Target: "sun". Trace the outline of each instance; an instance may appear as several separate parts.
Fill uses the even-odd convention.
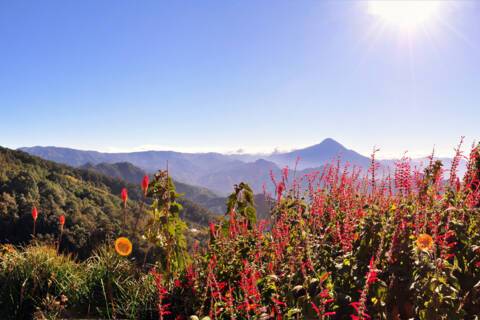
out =
[[[368,11],[371,15],[376,16],[381,19],[385,23],[396,27],[403,31],[411,31],[434,20],[439,18],[439,15],[446,1],[424,0],[372,0],[368,2]]]

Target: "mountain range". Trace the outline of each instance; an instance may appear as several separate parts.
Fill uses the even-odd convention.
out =
[[[354,151],[348,149],[333,139],[328,138],[316,145],[306,148],[284,153],[276,153],[269,155],[245,155],[241,156],[217,153],[185,153],[170,151],[150,151],[126,153],[103,153],[95,151],[86,151],[66,148],[52,147],[35,147],[21,148],[21,150],[36,156],[49,160],[77,167],[84,166],[88,164],[92,165],[128,162],[148,173],[152,173],[159,169],[167,167],[172,177],[178,181],[191,185],[196,185],[210,189],[220,195],[224,196],[230,193],[234,184],[243,181],[248,182],[257,193],[262,192],[264,184],[267,188],[271,188],[270,177],[270,172],[279,176],[282,167],[287,165],[292,169],[295,165],[298,158],[298,169],[303,170],[311,168],[317,168],[338,157],[358,166],[365,167],[369,165],[369,159]]]
[[[370,165],[370,158],[347,148],[333,139],[327,138],[318,144],[308,147],[288,152],[277,152],[270,154],[236,154],[206,153],[186,153],[170,151],[149,151],[125,153],[103,153],[95,151],[86,151],[66,148],[52,147],[33,147],[21,148],[21,150],[45,159],[77,167],[88,166],[100,166],[96,169],[111,176],[115,176],[115,168],[108,168],[111,172],[106,172],[107,168],[102,168],[106,164],[114,164],[127,166],[127,162],[147,173],[152,173],[160,169],[168,168],[170,174],[177,182],[209,189],[215,194],[223,197],[229,194],[232,190],[233,185],[242,181],[249,183],[256,193],[261,193],[265,187],[267,191],[273,192],[273,187],[270,177],[270,173],[279,176],[283,167],[287,166],[291,169],[296,168],[299,176],[312,171],[321,170],[323,166],[339,159],[343,163],[348,163],[366,170]],[[379,160],[381,169],[393,172],[395,160]],[[427,162],[425,158],[412,160],[412,166],[421,166]],[[444,168],[449,168],[452,159],[444,158]],[[131,177],[127,170],[123,179],[130,180],[135,174]],[[464,172],[465,162],[463,161],[460,167],[460,174]]]

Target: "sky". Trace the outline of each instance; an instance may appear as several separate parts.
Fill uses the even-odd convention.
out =
[[[184,151],[257,152],[295,149],[315,144],[329,137],[367,156],[374,146],[380,148],[379,157],[400,157],[406,150],[410,156],[427,155],[434,147],[440,156],[451,156],[462,135],[469,146],[480,138],[480,2],[468,1],[444,2],[432,17],[411,29],[372,13],[369,2],[345,1],[218,0],[152,1],[93,0],[71,1],[21,1],[0,1],[0,145],[11,148],[40,145],[103,151],[172,150]]]

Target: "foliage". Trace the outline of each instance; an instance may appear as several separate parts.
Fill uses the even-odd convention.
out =
[[[148,191],[147,195],[153,199],[150,212],[150,216],[146,224],[145,231],[145,238],[152,246],[156,246],[162,250],[162,256],[160,262],[162,270],[169,274],[184,270],[188,262],[187,247],[186,239],[184,234],[187,228],[186,224],[179,216],[179,212],[183,209],[181,205],[174,200],[179,196],[175,191],[175,187],[172,180],[168,175],[168,171],[159,171],[155,176],[153,180],[148,187]]]
[[[139,201],[143,198],[143,193],[138,186],[88,170],[76,169],[31,156],[23,152],[0,148],[0,243],[10,243],[16,245],[26,245],[32,238],[33,222],[31,216],[32,207],[36,206],[39,212],[36,227],[36,237],[40,240],[52,241],[58,238],[59,232],[58,217],[64,214],[66,218],[60,250],[64,252],[72,252],[82,259],[88,258],[94,249],[107,240],[115,238],[122,232],[122,203],[119,196],[123,187],[127,187],[129,198],[127,205],[127,232],[132,233],[135,217],[139,215],[145,217]],[[208,225],[208,221],[214,219],[214,215],[204,208],[186,199],[180,199],[184,209],[180,216],[191,226],[200,229]],[[133,253],[139,259],[143,259],[144,248],[138,248]],[[129,234],[133,241],[139,241],[139,234]],[[189,240],[193,241],[193,237],[189,234]]]
[[[480,293],[480,212],[475,207],[480,196],[479,189],[471,190],[480,168],[475,164],[463,183],[454,178],[442,183],[441,163],[432,161],[424,172],[411,170],[408,158],[398,161],[394,179],[375,179],[375,160],[369,175],[362,177],[357,170],[348,170],[332,165],[317,173],[301,178],[309,181],[307,191],[300,190],[304,182],[298,180],[288,181],[288,170],[284,171],[281,181],[275,186],[277,202],[272,209],[272,223],[268,225],[264,220],[252,225],[233,207],[238,195],[238,187],[229,199],[230,216],[227,224],[211,225],[211,237],[206,251],[193,254],[192,263],[184,274],[175,279],[163,282],[162,302],[169,306],[168,315],[192,315],[221,319],[370,319],[474,319],[480,315],[479,297]]]
[[[227,213],[231,213],[234,212],[240,216],[241,218],[245,219],[249,226],[253,226],[256,222],[256,210],[254,200],[254,196],[253,191],[248,184],[242,182],[238,185],[234,185],[234,191],[227,199]]]
[[[55,247],[45,245],[31,245],[21,250],[9,245],[4,245],[0,254],[0,315],[1,319],[15,318],[19,319],[27,318],[34,313],[41,314],[45,316],[56,316],[69,307],[82,304],[84,297],[87,293],[86,278],[82,267],[74,261],[69,256],[57,255]]]
[[[210,319],[477,319],[480,315],[480,192],[479,188],[480,166],[477,147],[471,152],[467,175],[461,180],[456,175],[456,167],[461,156],[458,148],[447,179],[443,180],[443,167],[432,159],[423,172],[411,168],[409,159],[405,157],[397,162],[394,177],[378,178],[374,156],[368,175],[362,175],[358,169],[332,165],[302,177],[291,175],[286,167],[279,180],[272,175],[275,193],[269,221],[256,220],[253,197],[247,184],[237,187],[228,202],[228,220],[210,223],[210,239],[201,244],[194,242],[187,258],[184,234],[187,230],[180,218],[175,187],[165,172],[159,172],[148,188],[151,220],[140,229],[145,231],[145,239],[160,252],[157,263],[149,271],[116,254],[111,240],[85,262],[77,262],[52,252],[48,255],[55,261],[67,259],[66,270],[84,269],[78,281],[86,293],[71,299],[76,303],[66,305],[63,315],[75,311],[80,315],[113,318]],[[50,287],[47,276],[41,276],[29,290],[32,302],[49,294],[56,297],[70,291],[68,284]],[[16,252],[2,255],[0,274],[5,275],[18,263],[9,263],[9,257],[24,254],[22,249],[8,249]],[[40,187],[26,176],[19,176],[17,183],[29,186],[23,196],[36,198]],[[16,298],[25,278],[21,272],[9,282],[9,289]],[[8,305],[9,293],[1,295],[1,303]],[[46,270],[58,270],[57,264],[48,264]],[[144,240],[133,241],[134,251]],[[22,307],[23,301],[15,300]]]

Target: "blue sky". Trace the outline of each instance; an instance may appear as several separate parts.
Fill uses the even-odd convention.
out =
[[[407,149],[412,156],[428,153],[434,145],[441,155],[450,155],[460,136],[465,135],[469,144],[480,137],[480,2],[459,1],[445,5],[433,21],[409,33],[370,14],[367,2],[351,1],[119,1],[52,1],[0,1],[0,145],[12,148],[37,145],[52,145],[104,151],[122,151],[146,149],[173,149],[183,151],[232,151],[242,148],[248,151],[265,151],[305,147],[330,137],[359,152],[368,154],[374,145],[380,147],[382,157],[401,156]]]

